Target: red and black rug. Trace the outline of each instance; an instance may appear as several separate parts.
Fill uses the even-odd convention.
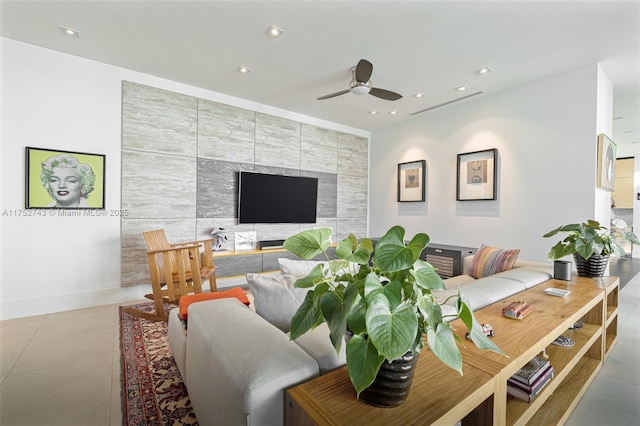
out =
[[[123,424],[127,426],[193,425],[198,424],[180,374],[169,348],[167,336],[167,323],[151,321],[126,314],[120,306],[120,335]],[[153,303],[142,303],[134,307],[153,313]],[[165,309],[169,309],[168,304]]]

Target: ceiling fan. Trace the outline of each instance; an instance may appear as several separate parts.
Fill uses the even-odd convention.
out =
[[[388,90],[373,87],[370,80],[373,70],[373,65],[368,61],[362,58],[358,63],[356,67],[352,69],[352,79],[350,83],[349,89],[340,91],[317,98],[317,100],[322,100],[342,95],[350,92],[359,95],[369,94],[384,100],[394,101],[402,98],[402,95]]]

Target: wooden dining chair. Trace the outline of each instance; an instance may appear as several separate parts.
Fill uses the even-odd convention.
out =
[[[132,307],[124,308],[124,311],[133,315],[157,321],[164,321],[168,319],[164,309],[164,303],[178,304],[181,296],[194,293],[202,293],[202,282],[208,280],[211,292],[217,291],[217,285],[211,244],[211,240],[203,240],[172,244],[167,240],[164,230],[157,230],[142,232],[148,248],[147,256],[152,288],[152,293],[144,296],[154,301],[155,313],[145,312]]]

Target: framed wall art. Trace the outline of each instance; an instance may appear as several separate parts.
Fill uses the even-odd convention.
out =
[[[398,164],[398,177],[397,202],[420,202],[425,201],[425,176],[426,160],[419,160],[417,161],[402,163]]]
[[[617,151],[617,147],[615,143],[604,134],[598,134],[597,169],[597,187],[607,191],[614,191],[615,179],[615,166]]]
[[[254,231],[249,231],[245,232],[235,232],[234,237],[234,247],[235,251],[248,251],[256,249],[257,239],[257,233]]]
[[[26,181],[25,207],[29,209],[40,208],[63,209],[105,209],[105,155],[78,152],[26,147],[26,165],[25,169]]]
[[[456,200],[460,201],[481,200],[496,200],[497,178],[497,148],[485,150],[467,153],[457,155],[457,179]]]

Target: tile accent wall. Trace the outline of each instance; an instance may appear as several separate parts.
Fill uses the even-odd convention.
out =
[[[284,239],[302,230],[317,226],[327,226],[334,229],[334,240],[345,238],[349,232],[364,236],[367,229],[368,139],[358,136],[135,83],[122,81],[122,208],[130,213],[121,222],[122,286],[150,283],[142,231],[164,228],[170,242],[190,241],[207,238],[214,227],[226,227],[229,240],[227,248],[234,249],[234,232],[256,231],[258,240]],[[271,224],[237,225],[237,172],[241,170],[275,174],[311,176],[319,178],[318,201],[318,220],[316,224]]]

